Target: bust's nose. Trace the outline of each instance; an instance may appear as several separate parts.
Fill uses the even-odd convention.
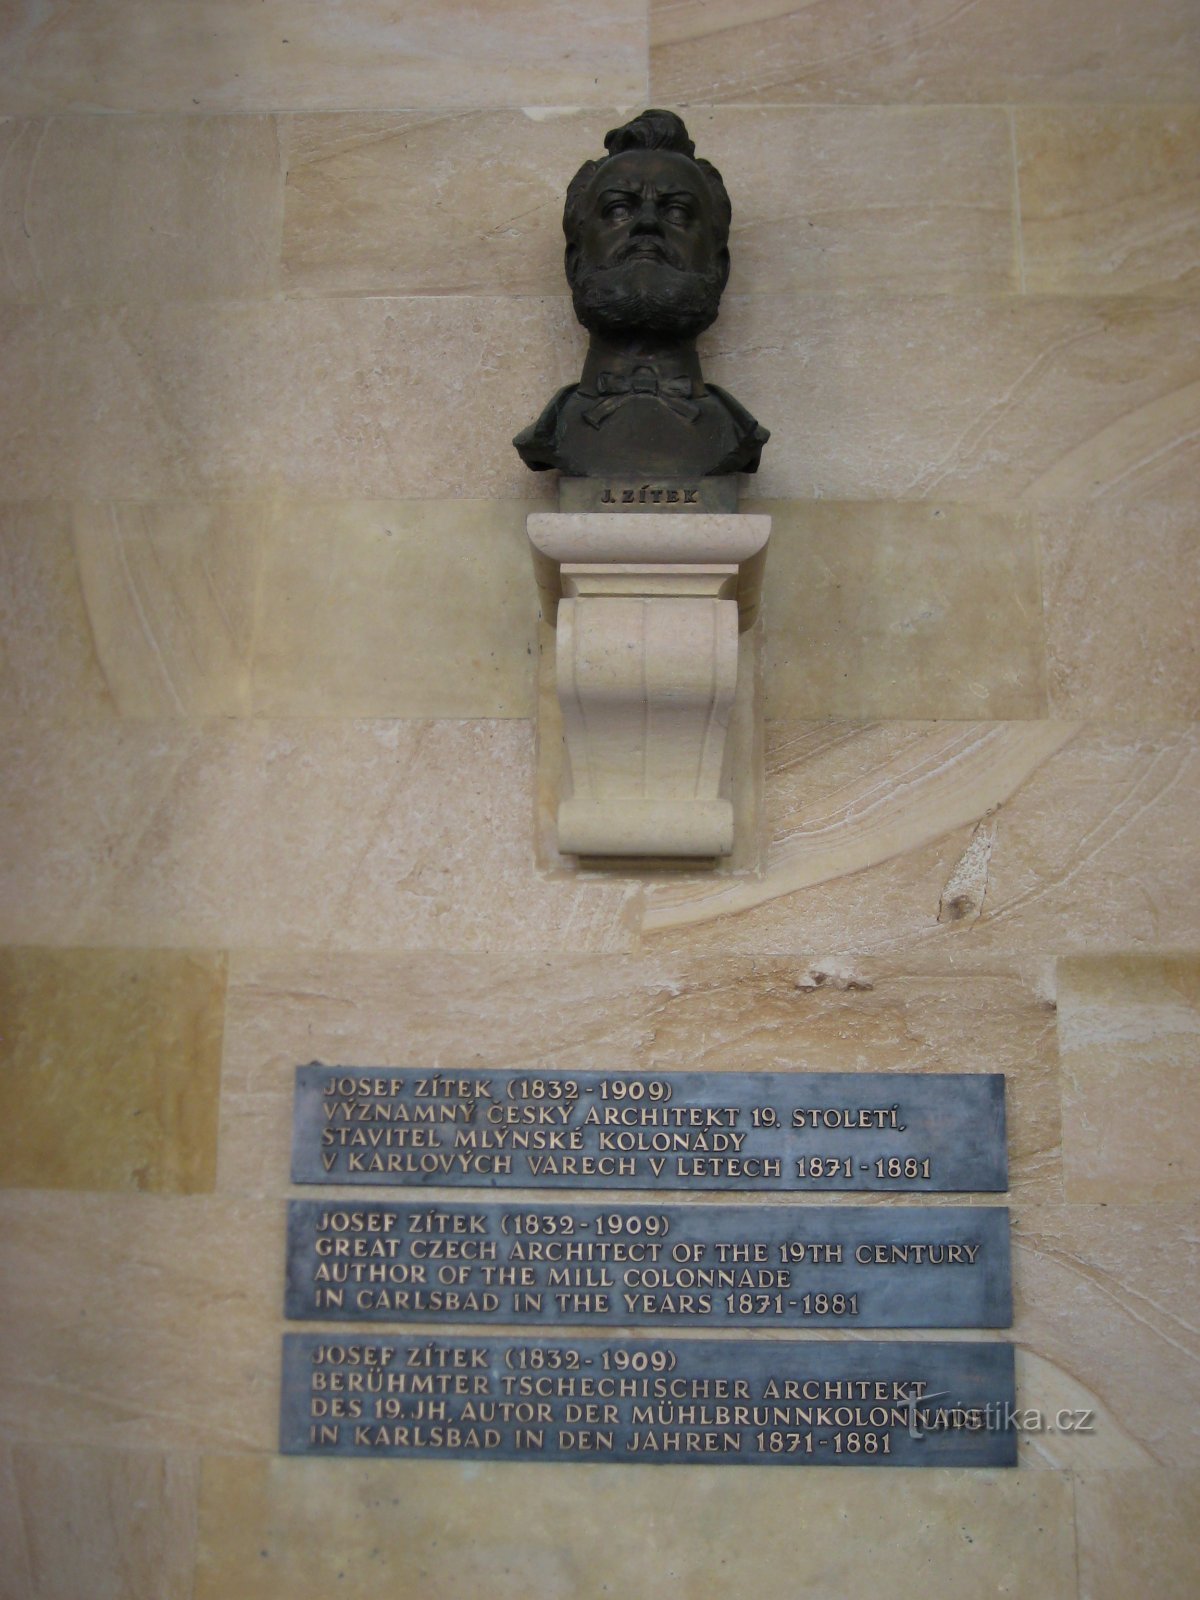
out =
[[[662,230],[656,199],[652,196],[645,196],[638,207],[630,228],[630,234],[651,234],[661,236]]]

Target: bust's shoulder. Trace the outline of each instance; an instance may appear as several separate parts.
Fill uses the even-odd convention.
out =
[[[558,467],[558,431],[563,409],[578,388],[578,384],[568,384],[558,391],[535,421],[516,435],[513,443],[523,462],[534,471],[548,470]]]
[[[712,476],[736,472],[754,473],[759,467],[762,449],[770,437],[770,432],[727,390],[706,380],[706,389],[723,406],[734,426],[738,442],[713,472]]]

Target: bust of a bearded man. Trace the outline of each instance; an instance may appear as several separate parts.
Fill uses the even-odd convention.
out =
[[[577,317],[591,336],[580,382],[561,389],[536,421],[513,440],[522,460],[533,470],[557,469],[567,477],[637,477],[685,480],[755,471],[768,433],[728,392],[702,379],[696,337],[714,322],[729,273],[730,202],[719,172],[707,161],[697,160],[683,121],[670,111],[649,110],[606,136],[607,157],[585,163],[569,184],[564,208],[565,268]]]

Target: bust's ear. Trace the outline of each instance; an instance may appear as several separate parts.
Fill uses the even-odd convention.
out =
[[[575,270],[578,262],[579,254],[579,248],[576,243],[572,242],[566,245],[564,255],[564,269],[568,284],[573,287]]]
[[[721,273],[721,291],[723,292],[728,282],[731,264],[730,252],[727,246],[723,246],[717,254],[717,263]]]

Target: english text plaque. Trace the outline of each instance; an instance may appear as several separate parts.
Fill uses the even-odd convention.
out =
[[[479,1338],[424,1341],[409,1336],[365,1337],[343,1331],[284,1336],[280,1449],[286,1454],[498,1460],[716,1464],[955,1466],[1002,1467],[1016,1462],[1013,1350],[1008,1344],[775,1341],[649,1341]]]
[[[1004,1079],[1000,1074],[823,1073],[583,1073],[330,1067],[314,1064],[297,1069],[292,1174],[295,1183],[633,1189],[931,1193],[1004,1190],[1007,1186]]]
[[[489,1322],[562,1326],[729,1328],[1004,1328],[1012,1324],[1008,1211],[1002,1207],[702,1205],[432,1205],[293,1201],[289,1203],[286,1314],[292,1319]]]

